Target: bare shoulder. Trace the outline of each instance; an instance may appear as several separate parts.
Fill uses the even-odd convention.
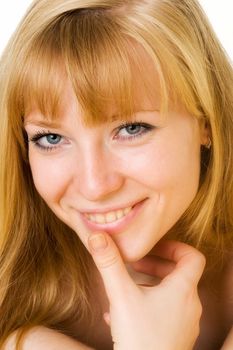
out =
[[[66,349],[73,350],[93,350],[93,349],[73,339],[53,330],[40,326],[42,327],[35,327],[30,331],[29,331],[25,338],[23,345],[23,350],[68,350]],[[16,334],[13,334],[9,339],[9,340],[5,346],[2,350],[16,350],[15,343],[16,345]]]

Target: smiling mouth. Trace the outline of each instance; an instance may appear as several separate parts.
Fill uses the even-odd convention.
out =
[[[80,212],[81,218],[86,226],[91,230],[103,230],[109,234],[113,234],[122,232],[140,212],[143,208],[145,203],[148,198],[146,198],[130,206],[123,208],[109,211],[101,212]]]
[[[119,209],[115,211],[113,211],[106,213],[100,213],[92,214],[84,213],[85,218],[90,221],[97,224],[103,224],[112,223],[117,221],[121,219],[131,212],[130,211],[135,207],[133,206],[122,209]]]

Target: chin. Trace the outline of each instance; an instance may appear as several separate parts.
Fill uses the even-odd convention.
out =
[[[116,237],[112,237],[117,246],[124,261],[124,262],[129,263],[135,262],[141,259],[147,255],[158,241],[159,241],[159,239],[154,242],[149,242],[152,244],[147,244],[145,247],[145,239],[144,242],[141,242],[141,239],[134,238],[132,241],[130,238],[130,240],[125,237],[121,239],[118,238],[120,237]]]

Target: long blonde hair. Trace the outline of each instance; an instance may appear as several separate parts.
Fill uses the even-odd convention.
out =
[[[58,113],[60,100],[62,96],[64,77],[70,80],[79,101],[84,111],[87,122],[99,123],[108,118],[105,112],[106,103],[115,102],[123,116],[130,116],[134,107],[132,64],[143,74],[143,66],[138,53],[137,44],[152,58],[158,73],[162,99],[161,110],[166,111],[171,101],[179,101],[190,113],[198,118],[204,118],[211,131],[212,149],[202,149],[202,163],[199,190],[193,202],[172,230],[178,232],[182,239],[203,249],[211,246],[211,252],[223,248],[232,241],[233,225],[233,95],[232,91],[233,81],[232,67],[196,0],[35,0],[31,6],[12,38],[2,57],[0,74],[0,152],[1,156],[0,189],[0,301],[1,308],[0,325],[0,346],[15,329],[26,329],[39,324],[65,331],[69,320],[82,319],[88,310],[88,300],[89,274],[91,262],[89,255],[76,234],[53,214],[35,190],[27,157],[27,141],[23,127],[23,117],[35,104],[46,116],[55,117]],[[150,93],[146,80],[143,87]]]

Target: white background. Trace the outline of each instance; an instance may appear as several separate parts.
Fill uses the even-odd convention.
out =
[[[232,0],[199,0],[201,4],[205,10],[217,34],[228,54],[233,61],[233,4]],[[17,25],[24,13],[27,8],[31,2],[31,0],[1,0],[0,9],[0,54],[1,54],[9,38],[15,29]]]

